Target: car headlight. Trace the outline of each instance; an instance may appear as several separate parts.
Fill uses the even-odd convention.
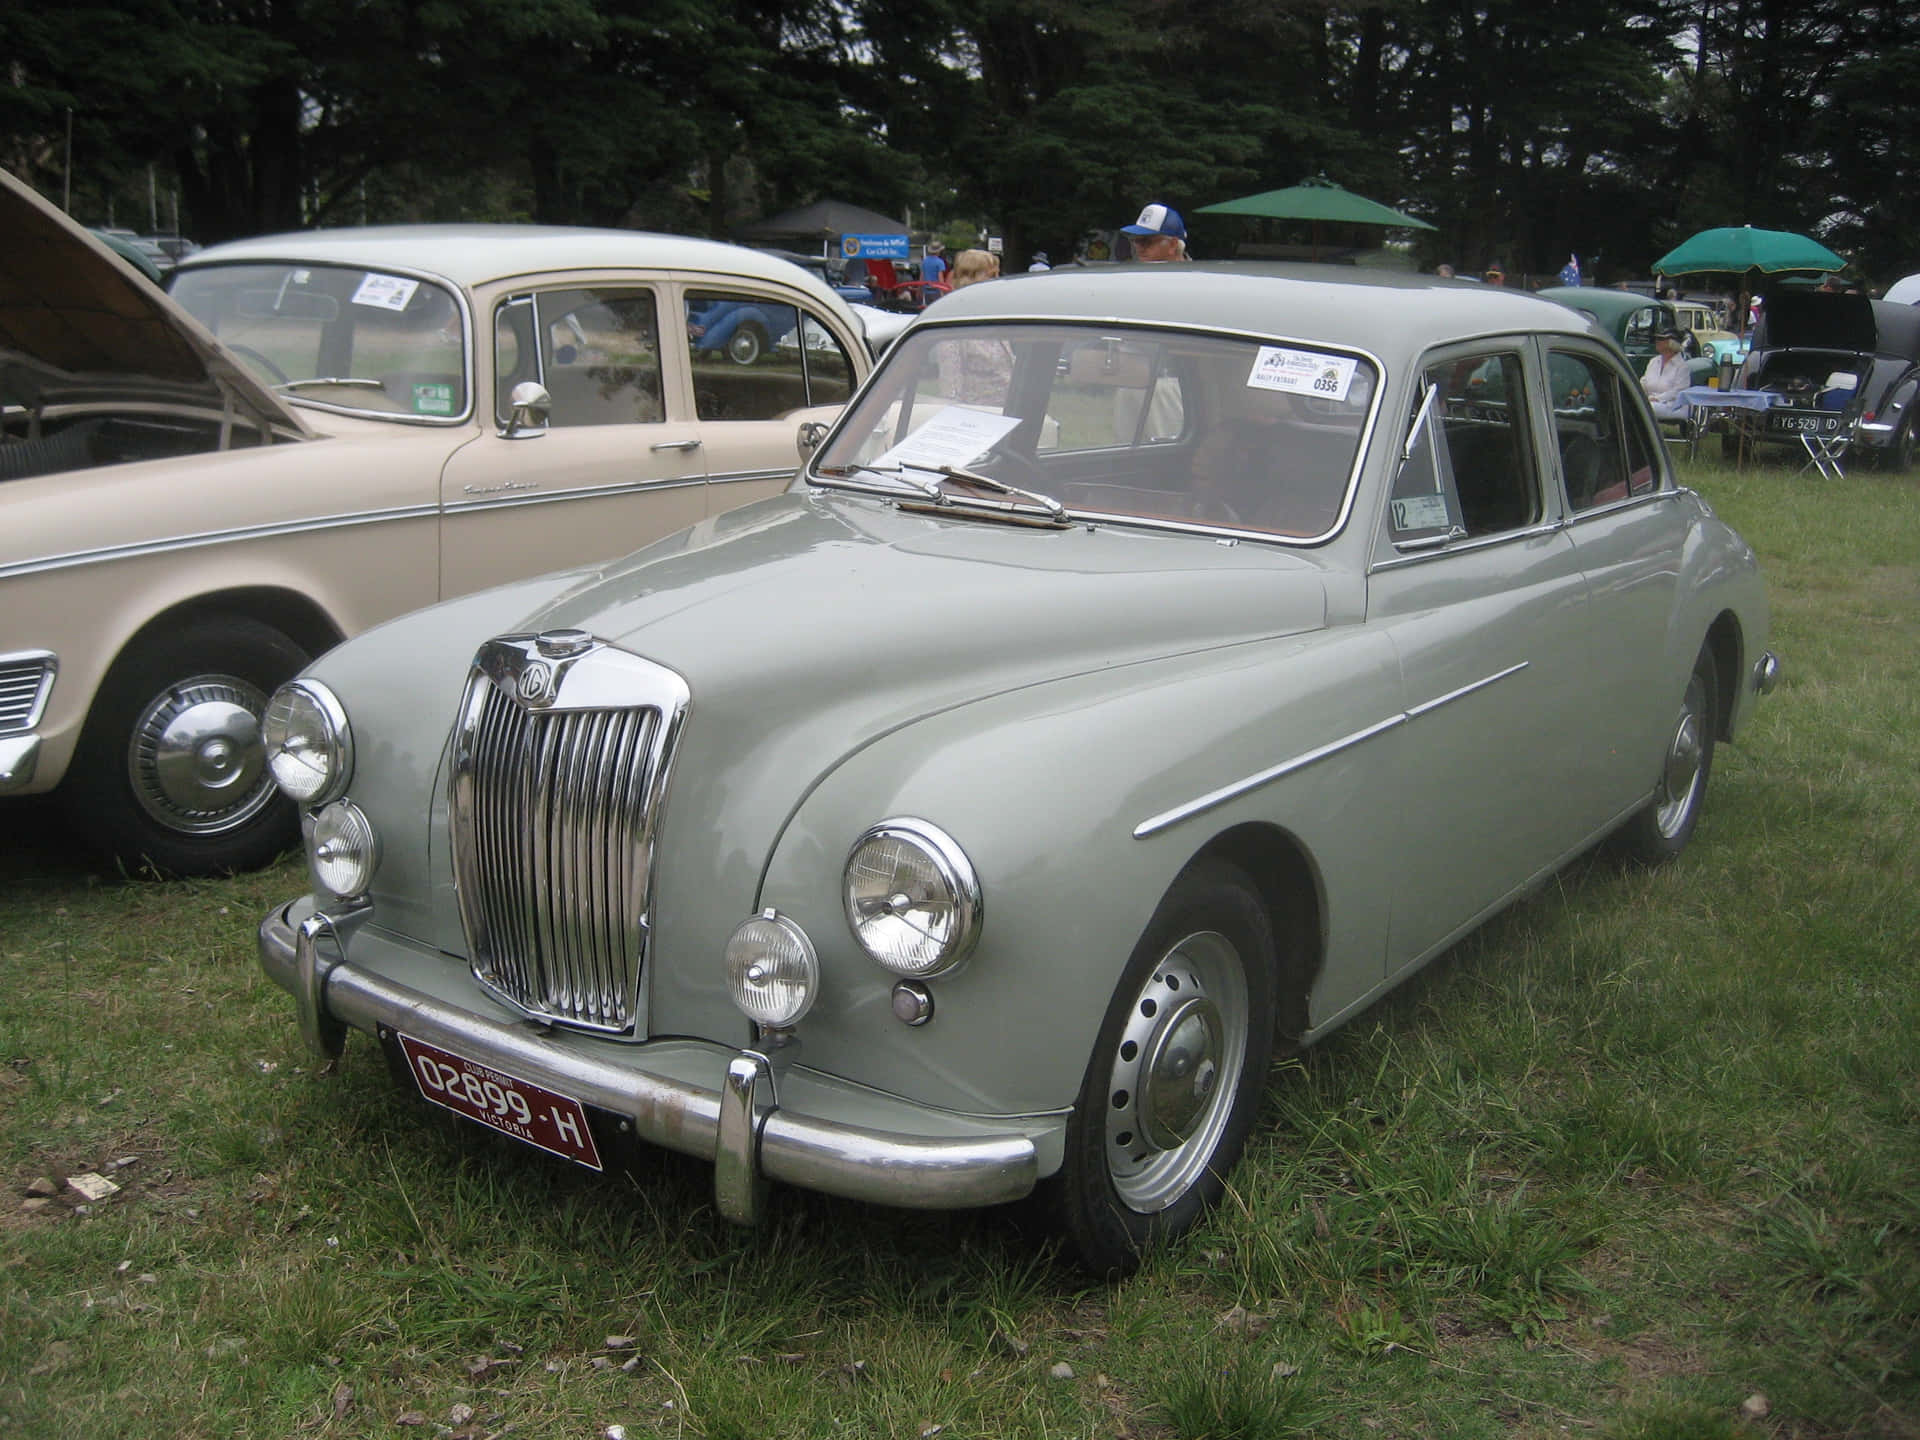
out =
[[[334,896],[344,899],[356,898],[370,888],[377,862],[377,838],[367,815],[349,801],[337,801],[307,816],[304,823],[311,873],[316,884]]]
[[[301,806],[319,806],[339,797],[350,780],[353,763],[353,744],[344,706],[326,686],[313,679],[299,679],[280,686],[268,703],[262,727],[270,773],[280,789]]]
[[[980,886],[970,861],[952,837],[925,821],[897,817],[872,826],[854,844],[845,867],[843,895],[847,919],[858,943],[877,963],[905,977],[926,978],[950,972],[966,958],[977,938],[984,906]]]
[[[810,1008],[818,991],[819,969],[815,951],[805,932],[790,919],[769,909],[737,926],[725,949],[726,980],[732,1001],[749,1018],[769,1028],[794,1025]]]

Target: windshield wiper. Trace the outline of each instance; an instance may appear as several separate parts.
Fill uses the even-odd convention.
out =
[[[381,380],[357,377],[311,377],[284,381],[274,387],[281,391],[294,391],[310,387],[333,386],[365,388],[385,391],[385,383]]]
[[[961,467],[944,464],[937,467],[937,473],[945,477],[980,486],[1002,494],[1027,500],[1039,505],[1057,521],[1066,523],[1070,517],[1066,507],[1057,499],[1039,492],[1028,490]]]

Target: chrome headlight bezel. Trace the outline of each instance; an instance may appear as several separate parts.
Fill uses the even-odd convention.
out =
[[[740,923],[729,937],[724,954],[726,984],[730,1000],[742,1014],[763,1028],[784,1029],[795,1025],[810,1011],[820,989],[820,970],[817,953],[810,938],[798,923],[770,907]],[[759,970],[771,958],[779,970],[769,976]],[[770,983],[788,988],[784,996],[762,986]]]
[[[269,771],[276,785],[298,805],[311,811],[341,798],[351,780],[354,762],[352,732],[343,703],[324,683],[310,678],[300,678],[282,685],[269,700],[262,721],[261,731]]]
[[[935,824],[913,817],[893,817],[867,828],[850,848],[843,872],[843,907],[853,937],[867,956],[893,974],[918,981],[950,974],[966,961],[976,944],[984,915],[984,898],[978,874],[960,844]],[[941,927],[927,922],[912,926],[888,923],[916,911],[924,915],[930,906],[949,909],[951,923]],[[903,858],[921,867],[919,894],[895,888]],[[886,898],[877,897],[872,880],[883,867],[889,872]],[[939,927],[946,930],[929,945],[924,943]],[[886,847],[904,847],[890,858]]]
[[[310,875],[316,887],[339,899],[352,901],[370,890],[379,862],[379,839],[367,815],[349,800],[337,800],[302,815],[302,825]]]

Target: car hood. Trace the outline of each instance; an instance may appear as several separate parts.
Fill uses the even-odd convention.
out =
[[[192,318],[95,238],[10,174],[0,170],[0,377],[0,397],[10,404],[37,406],[72,400],[148,397],[164,402],[222,405],[228,397],[270,425],[304,434],[307,429],[281,400],[243,371]]]
[[[1226,546],[1208,537],[1152,534],[1115,527],[1051,529],[917,513],[881,501],[819,493],[787,495],[720,516],[599,572],[592,583],[560,598],[532,618],[531,629],[577,627],[673,669],[689,681],[696,712],[724,709],[758,718],[770,732],[813,712],[829,713],[848,740],[1011,687],[1322,627],[1328,614],[1323,566],[1310,555],[1259,545]]]

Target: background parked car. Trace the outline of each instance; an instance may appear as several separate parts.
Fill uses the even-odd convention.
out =
[[[1769,295],[1744,376],[1747,387],[1773,391],[1778,398],[1765,415],[1758,439],[1793,444],[1801,434],[1850,435],[1853,452],[1901,472],[1912,466],[1916,448],[1916,403],[1920,396],[1920,309],[1860,295],[1779,288]]]
[[[1605,836],[1650,863],[1678,854],[1700,817],[1715,754],[1774,681],[1766,601],[1753,551],[1675,478],[1635,375],[1580,314],[1517,292],[1316,266],[1107,266],[961,288],[906,329],[787,495],[713,518],[622,560],[433,606],[333,650],[277,694],[269,713],[269,764],[304,809],[313,890],[262,922],[261,957],[318,1053],[338,1057],[350,1027],[367,1033],[422,1099],[574,1163],[647,1175],[646,1141],[713,1161],[719,1212],[745,1222],[764,1213],[766,1180],[917,1208],[996,1204],[1040,1189],[1077,1254],[1095,1272],[1123,1271],[1218,1200],[1261,1100],[1273,1047],[1320,1037]]]
[[[1625,354],[1640,375],[1655,353],[1654,338],[1661,330],[1670,329],[1686,332],[1674,303],[1630,291],[1599,287],[1546,287],[1535,293],[1591,316],[1605,333]],[[1688,356],[1689,369],[1697,383],[1703,383],[1715,367],[1714,362],[1699,354]]]
[[[13,178],[0,177],[0,796],[61,790],[79,826],[126,865],[187,874],[258,864],[293,841],[295,816],[266,777],[258,724],[271,690],[313,656],[382,619],[469,590],[619,553],[790,483],[803,425],[832,418],[870,366],[857,320],[823,285],[787,263],[733,246],[633,232],[474,226],[304,232],[225,244],[187,257],[164,296]],[[687,315],[725,303],[783,312],[808,345],[710,357],[689,342]]]

